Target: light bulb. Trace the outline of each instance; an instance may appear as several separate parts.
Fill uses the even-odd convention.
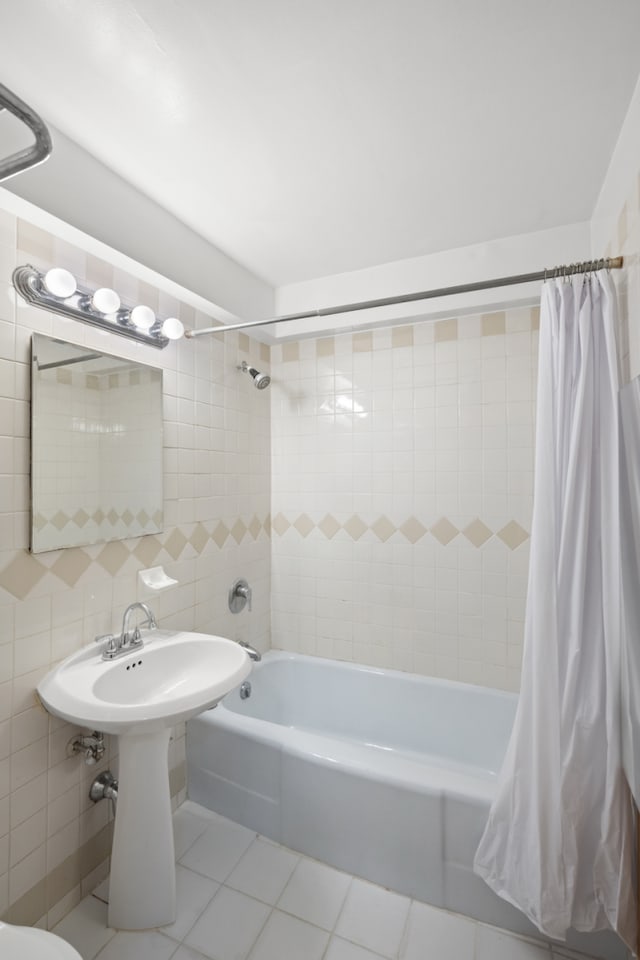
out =
[[[76,292],[77,286],[75,278],[68,270],[61,268],[53,268],[48,270],[44,277],[44,285],[49,292],[54,296],[62,299],[69,297]]]
[[[180,320],[174,317],[170,317],[165,319],[162,325],[162,334],[169,339],[176,340],[182,337],[184,333],[184,326]]]
[[[131,311],[130,318],[134,325],[141,330],[149,330],[155,322],[156,317],[154,311],[146,305],[138,305]]]
[[[116,312],[120,306],[120,299],[117,293],[109,288],[100,288],[94,292],[91,299],[91,303],[94,309],[103,314],[111,314]]]

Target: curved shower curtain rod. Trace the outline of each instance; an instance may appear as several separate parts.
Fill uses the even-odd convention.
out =
[[[586,261],[545,269],[539,271],[425,291],[345,304],[257,321],[251,321],[230,325],[222,325],[187,331],[185,337],[194,338],[205,335],[264,326],[277,323],[316,318],[369,309],[436,298],[554,278],[567,278],[575,274],[590,273],[600,269],[620,269],[623,265],[623,256]]]
[[[0,161],[0,182],[44,162],[52,152],[52,143],[49,131],[45,123],[35,111],[4,85],[0,83],[0,111],[6,108],[8,112],[27,125],[35,137],[35,143],[28,147],[14,153]]]

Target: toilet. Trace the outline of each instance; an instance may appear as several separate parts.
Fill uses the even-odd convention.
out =
[[[0,957],[4,960],[82,960],[80,954],[68,943],[54,934],[38,929],[29,927],[8,925],[0,921]]]

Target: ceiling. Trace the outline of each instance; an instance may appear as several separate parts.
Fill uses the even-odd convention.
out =
[[[193,0],[24,0],[3,6],[0,15],[0,80],[29,102],[44,118],[213,244],[260,277],[277,286],[589,219],[640,70],[640,4],[635,0],[537,0],[536,4],[501,0]]]

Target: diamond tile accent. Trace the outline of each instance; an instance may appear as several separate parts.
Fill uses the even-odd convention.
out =
[[[255,514],[249,525],[248,529],[250,533],[255,541],[258,537],[262,528],[259,520]]]
[[[164,545],[164,547],[172,558],[172,559],[177,560],[188,541],[187,539],[179,528],[175,528],[170,535]]]
[[[328,539],[332,539],[340,529],[340,525],[336,519],[328,513],[318,525],[318,526],[321,531]]]
[[[272,522],[272,527],[278,535],[278,536],[282,536],[288,530],[291,525],[288,520],[284,517],[282,513],[278,513]]]
[[[134,517],[130,510],[126,509],[122,515],[122,519],[127,527],[129,527],[134,518]]]
[[[48,522],[46,518],[40,513],[37,513],[34,519],[34,527],[39,531],[45,527]]]
[[[99,526],[104,522],[105,516],[104,512],[99,508],[92,514],[92,518],[96,523]]]
[[[386,542],[396,531],[396,528],[387,517],[383,515],[375,521],[371,528],[376,535],[382,542]]]
[[[42,578],[47,571],[32,554],[21,552],[0,572],[0,586],[17,598],[23,600]]]
[[[118,515],[113,507],[106,515],[106,519],[113,525],[115,525],[118,519]]]
[[[156,510],[153,515],[152,518],[156,527],[162,528],[164,519],[162,510]]]
[[[344,525],[346,532],[351,536],[353,540],[358,540],[361,538],[368,528],[359,516],[354,514]]]
[[[307,514],[301,514],[296,520],[293,525],[303,538],[307,537],[315,527],[315,524]]]
[[[407,539],[413,544],[414,544],[424,536],[427,532],[427,528],[418,520],[412,516],[400,527],[400,530]]]
[[[430,531],[435,538],[444,546],[451,542],[459,532],[457,528],[446,518],[442,518],[433,526],[432,526]]]
[[[493,535],[491,530],[480,520],[477,518],[462,530],[463,535],[476,547],[479,548]]]
[[[264,521],[263,526],[266,534],[269,538],[271,536],[272,522],[270,513],[268,513]]]
[[[233,525],[230,532],[237,544],[240,544],[247,531],[247,527],[239,517]]]
[[[153,565],[154,562],[162,548],[158,539],[153,536],[147,536],[139,540],[134,549],[133,553],[142,564],[145,567]]]
[[[202,523],[198,523],[189,538],[189,541],[199,556],[203,551],[205,546],[209,540],[209,537],[205,528]]]
[[[129,551],[123,545],[121,541],[114,541],[105,545],[96,558],[96,561],[109,573],[114,576],[120,571],[126,562],[130,555]]]
[[[63,550],[58,558],[50,569],[57,576],[66,584],[70,587],[74,587],[77,582],[91,564],[91,559],[82,549],[76,548]]]
[[[59,511],[51,518],[51,522],[58,530],[62,530],[64,526],[68,523],[69,519],[67,515],[63,511]]]
[[[522,528],[516,521],[511,521],[496,534],[511,550],[514,550],[529,538],[529,533]]]
[[[210,537],[221,550],[229,535],[229,531],[225,524],[220,520]]]
[[[74,523],[81,528],[85,526],[89,519],[89,516],[84,509],[80,508],[73,516]]]
[[[147,514],[145,510],[140,510],[136,516],[136,518],[141,527],[145,527],[149,522],[150,518],[148,514]]]

